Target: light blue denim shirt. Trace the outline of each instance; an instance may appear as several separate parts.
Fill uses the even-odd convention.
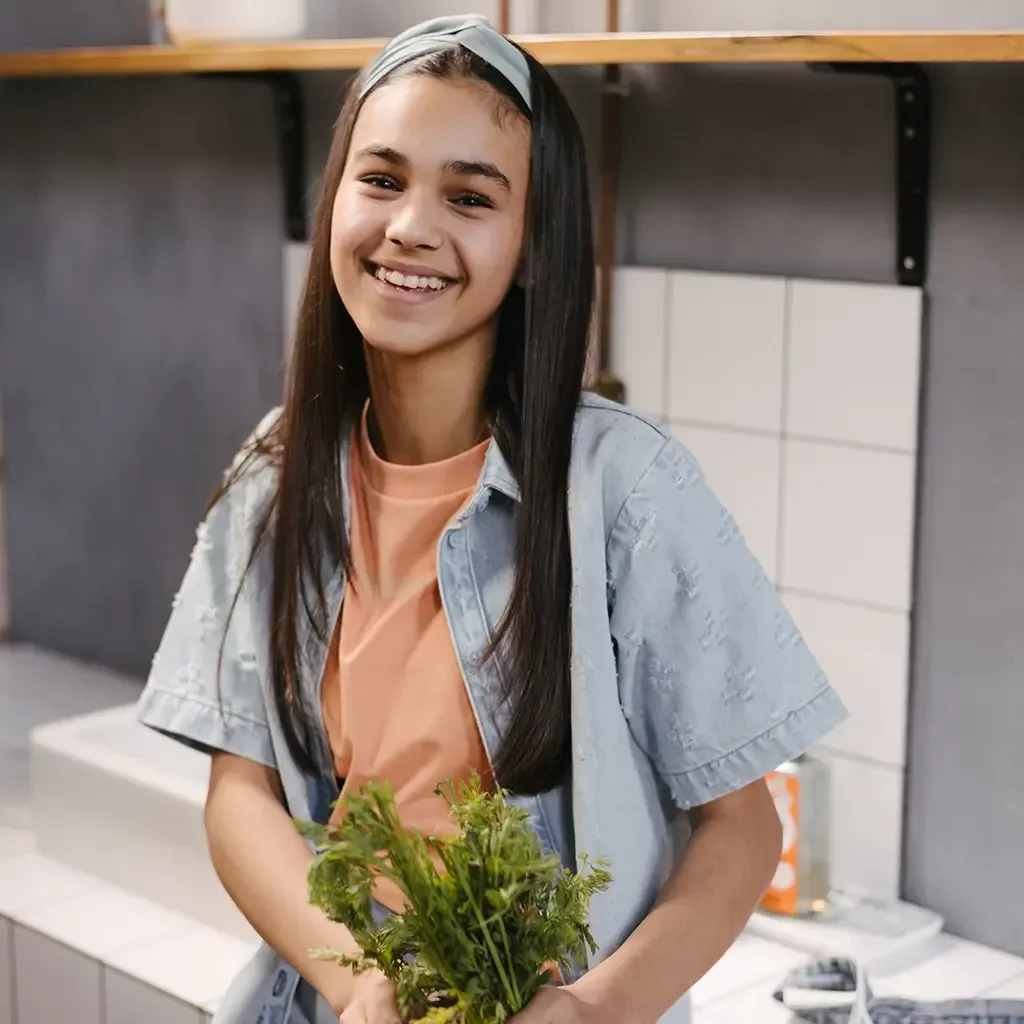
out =
[[[592,904],[591,924],[602,958],[618,947],[645,916],[687,835],[683,810],[705,803],[750,783],[820,740],[846,716],[769,580],[687,450],[657,425],[628,409],[585,394],[577,416],[569,484],[569,512],[572,564],[572,781],[540,797],[520,798],[544,846],[572,866],[578,851],[610,860],[614,884]],[[269,689],[267,625],[270,605],[270,567],[266,545],[246,579],[227,631],[219,686],[218,657],[227,615],[248,557],[252,528],[276,481],[273,467],[254,463],[198,529],[196,546],[139,706],[141,722],[202,750],[226,750],[278,769],[291,815],[325,820],[337,795],[325,735],[317,753],[324,769],[316,779],[303,776],[290,757]],[[496,444],[491,442],[474,498],[441,535],[438,552],[439,586],[453,641],[487,751],[495,753],[507,720],[499,659],[481,666],[479,657],[501,617],[513,583],[514,520],[520,491]],[[265,946],[232,987],[216,1015],[218,1024],[303,1021],[297,974]],[[304,634],[303,698],[318,716],[326,647],[309,628]],[[336,566],[325,584],[332,617],[340,612],[345,580]],[[665,1024],[684,1024],[690,1017],[685,997],[664,1017]]]

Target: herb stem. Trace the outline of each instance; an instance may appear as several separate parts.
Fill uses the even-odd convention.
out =
[[[493,941],[489,927],[472,892],[465,874],[459,869],[458,876],[459,883],[465,892],[477,920],[482,930],[483,937],[502,982],[511,1009],[516,1012],[520,1009],[517,985],[513,990],[513,984],[505,970],[499,953]]]
[[[503,916],[498,916],[498,923],[500,930],[508,965],[509,972],[514,990],[515,1000],[515,1004],[512,1008],[513,1012],[516,1013],[523,1009],[523,1004],[522,995],[517,982],[515,975],[514,963],[504,922]]]

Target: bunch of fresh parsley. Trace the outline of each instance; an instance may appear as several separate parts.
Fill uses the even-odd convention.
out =
[[[504,792],[487,793],[477,777],[457,790],[451,785],[442,788],[459,828],[456,836],[434,839],[402,827],[389,786],[374,784],[345,799],[346,814],[340,825],[299,824],[300,830],[314,841],[318,853],[309,874],[309,901],[349,929],[363,954],[355,958],[325,949],[313,953],[359,971],[376,969],[396,983],[403,1019],[423,1018],[424,1024],[499,1024],[522,1009],[551,977],[550,966],[556,964],[564,978],[574,963],[583,966],[596,947],[586,921],[591,896],[609,887],[611,877],[601,864],[591,866],[583,857],[578,873],[564,869],[556,856],[545,855],[524,811],[506,803]],[[377,926],[373,919],[371,888],[377,875],[390,879],[403,892],[408,909]],[[432,856],[435,852],[444,867],[439,871]]]

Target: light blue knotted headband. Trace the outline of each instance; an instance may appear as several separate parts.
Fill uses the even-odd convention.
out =
[[[360,94],[360,100],[388,74],[401,65],[416,58],[459,44],[472,52],[498,71],[516,90],[522,98],[527,108],[531,109],[531,80],[529,67],[523,54],[482,15],[464,15],[440,17],[423,22],[406,30],[392,39],[367,69]]]

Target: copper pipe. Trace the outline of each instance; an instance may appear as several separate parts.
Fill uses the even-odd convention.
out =
[[[615,229],[621,137],[622,76],[619,65],[605,65],[602,100],[597,240],[598,304],[598,377],[596,389],[606,397],[619,401],[624,400],[624,387],[610,371],[613,275],[616,251]],[[619,32],[620,16],[619,0],[606,0],[606,32],[613,33]]]
[[[511,0],[500,0],[499,6],[498,23],[498,27],[500,32],[505,35],[509,34],[510,30],[510,8]]]

